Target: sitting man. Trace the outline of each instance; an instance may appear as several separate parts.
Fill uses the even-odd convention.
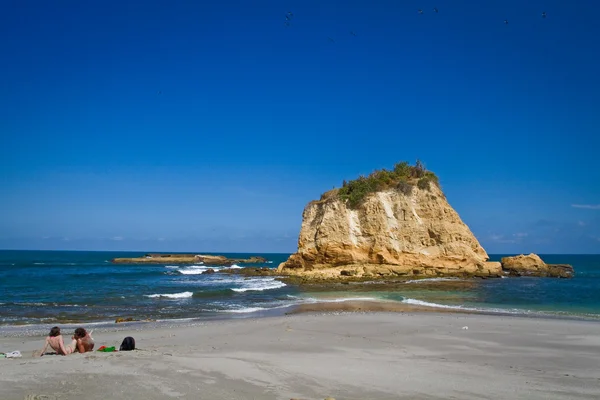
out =
[[[80,327],[75,330],[73,338],[76,342],[76,348],[79,353],[83,353],[93,351],[94,345],[95,344],[90,332],[89,334],[85,329]]]

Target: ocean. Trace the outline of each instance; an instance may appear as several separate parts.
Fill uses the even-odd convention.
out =
[[[116,318],[133,318],[139,320],[172,321],[280,315],[297,304],[354,299],[368,299],[394,301],[425,306],[527,315],[600,319],[600,255],[540,255],[548,263],[568,263],[575,267],[575,277],[571,279],[529,278],[512,278],[476,280],[442,279],[415,280],[400,284],[384,285],[378,283],[318,286],[308,289],[285,284],[272,277],[247,277],[224,274],[201,274],[208,268],[202,265],[117,265],[110,262],[112,258],[144,256],[143,252],[18,251],[0,251],[0,332],[25,326],[44,328],[61,324],[114,324]],[[290,254],[254,254],[223,254],[229,257],[242,258],[254,255],[265,257],[269,262],[252,266],[275,268]],[[502,255],[490,255],[492,261],[499,261]]]

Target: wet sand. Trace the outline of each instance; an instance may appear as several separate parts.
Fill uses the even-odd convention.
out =
[[[355,300],[347,300],[345,301],[336,301],[321,303],[309,303],[296,306],[286,314],[290,315],[304,313],[339,312],[401,312],[399,313],[411,312],[430,313],[428,312],[441,313],[454,313],[458,314],[467,313],[473,313],[472,311],[456,309],[457,308],[437,308],[403,303],[396,301]]]
[[[330,396],[337,400],[350,399],[597,399],[600,383],[600,322],[432,312],[424,313],[407,309],[403,312],[305,313],[277,317],[214,321],[183,327],[93,332],[97,345],[118,346],[125,336],[135,336],[139,350],[131,352],[103,353],[98,352],[60,356],[33,357],[31,353],[42,348],[43,337],[0,338],[0,352],[19,350],[24,354],[21,359],[0,359],[0,399],[161,399],[170,398],[193,399],[323,399]],[[308,311],[332,309],[330,305],[325,306]]]

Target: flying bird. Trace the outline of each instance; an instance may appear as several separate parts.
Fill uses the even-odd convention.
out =
[[[508,20],[504,20],[504,23],[507,24],[508,24]]]
[[[293,13],[291,12],[287,12],[285,15],[285,21],[284,23],[286,27],[289,27],[290,25],[291,20],[293,16]]]
[[[433,11],[436,13],[438,13],[438,9],[437,8],[433,8]]]
[[[157,93],[159,95],[161,95],[162,91],[159,90]]]
[[[421,9],[419,9],[418,12],[419,14],[423,14],[423,10]]]
[[[356,33],[353,31],[352,31],[349,33],[353,36],[356,36]]]
[[[328,38],[331,42],[335,43],[335,40],[333,38],[329,37]]]
[[[546,12],[542,12],[541,16],[543,17],[541,18],[546,18],[547,15]]]

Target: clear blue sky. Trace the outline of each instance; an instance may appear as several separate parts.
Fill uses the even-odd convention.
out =
[[[439,177],[449,200],[489,253],[600,253],[600,22],[600,1],[447,1],[182,1],[42,1],[10,0],[2,2],[0,16],[0,183],[0,248],[186,251],[295,251],[303,206],[336,184],[402,160],[423,160]],[[287,11],[294,12],[290,28],[283,25]]]

